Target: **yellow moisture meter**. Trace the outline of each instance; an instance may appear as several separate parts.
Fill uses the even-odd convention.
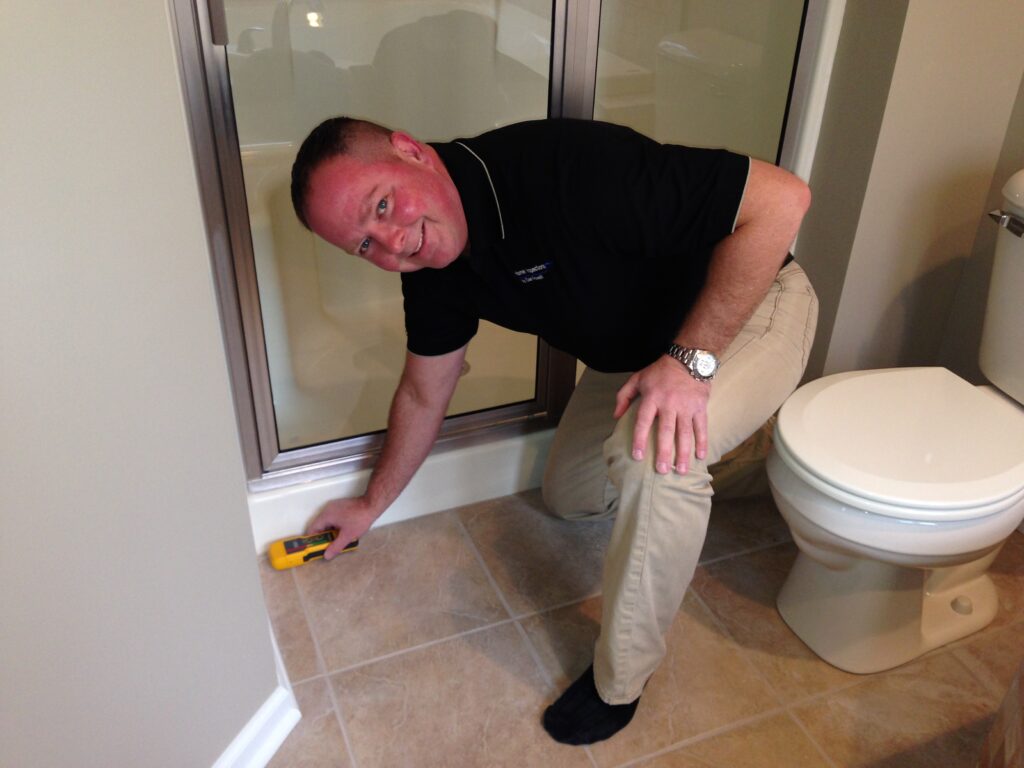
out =
[[[292,537],[279,540],[270,545],[268,554],[271,565],[278,570],[288,569],[322,557],[326,549],[335,539],[338,531],[332,530],[327,530],[322,532],[306,536]],[[342,552],[350,552],[357,548],[359,543],[356,539],[344,548]]]

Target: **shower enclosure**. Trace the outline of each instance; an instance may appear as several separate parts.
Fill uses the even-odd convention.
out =
[[[367,466],[379,449],[390,400],[405,358],[400,279],[337,249],[304,230],[292,213],[289,189],[291,163],[304,136],[323,119],[340,114],[370,119],[432,142],[467,136],[513,122],[555,116],[601,119],[628,125],[661,141],[728,148],[774,162],[778,161],[805,16],[805,0],[579,0],[172,0],[211,241],[249,479],[264,484]],[[484,323],[470,346],[441,440],[450,443],[548,426],[559,416],[575,382],[575,360],[535,339]]]

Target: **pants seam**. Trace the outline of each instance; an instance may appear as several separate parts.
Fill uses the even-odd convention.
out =
[[[807,314],[805,319],[804,328],[803,352],[802,361],[802,371],[805,371],[808,363],[810,351],[813,344],[814,332],[811,321],[812,317],[816,312],[817,301],[816,297],[812,294],[808,303]],[[808,331],[812,331],[808,340]]]
[[[775,324],[777,314],[783,295],[788,292],[784,282],[780,278],[776,277],[773,282],[773,285],[778,285],[771,312],[770,312],[766,327],[762,333],[755,337],[749,339],[740,347],[731,351],[728,357],[723,361],[723,365],[744,350],[752,342],[762,339],[771,333]]]

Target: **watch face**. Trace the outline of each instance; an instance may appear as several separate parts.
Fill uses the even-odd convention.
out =
[[[716,362],[713,356],[706,353],[702,353],[697,355],[695,359],[695,368],[698,374],[705,377],[713,375],[716,370]]]

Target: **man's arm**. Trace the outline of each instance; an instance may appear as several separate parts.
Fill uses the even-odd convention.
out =
[[[395,500],[424,461],[434,443],[461,372],[466,351],[465,347],[444,355],[426,357],[407,353],[404,370],[391,404],[385,441],[380,457],[372,472],[366,492],[359,498],[330,500],[307,528],[307,533],[313,533],[336,527],[340,534],[325,552],[325,559],[331,559],[349,543],[363,535],[370,526]]]
[[[751,168],[734,231],[715,246],[710,263],[706,283],[674,340],[681,346],[701,348],[721,355],[765,296],[796,235],[810,201],[810,191],[798,177],[767,163],[751,159]],[[696,457],[705,459],[707,449],[707,404],[711,383],[698,382],[676,361],[663,354],[657,361],[632,376],[617,394],[614,416],[619,419],[636,396],[641,397],[633,441],[633,459],[643,459],[651,429],[657,418],[657,431],[655,465],[659,473],[669,472],[675,454],[675,471],[685,474],[694,440]]]

